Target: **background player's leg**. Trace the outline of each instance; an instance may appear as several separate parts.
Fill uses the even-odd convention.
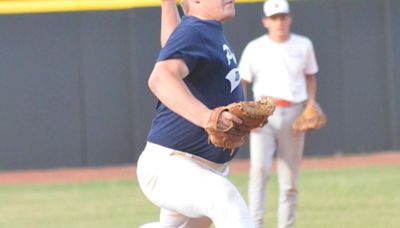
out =
[[[277,166],[279,186],[279,197],[278,220],[278,227],[280,228],[293,227],[295,220],[295,214],[297,203],[297,182],[304,145],[305,135],[304,133],[294,133],[292,129],[291,125],[294,120],[301,112],[303,110],[302,105],[297,105],[286,109],[285,120],[278,134],[278,141]]]
[[[249,203],[249,207],[251,215],[254,221],[257,228],[262,228],[264,223],[263,219],[264,215],[265,201],[266,190],[268,185],[267,185],[270,175],[271,166],[275,149],[276,148],[275,141],[272,130],[266,126],[260,131],[251,133],[250,140],[250,159],[251,163],[249,181],[248,197]]]

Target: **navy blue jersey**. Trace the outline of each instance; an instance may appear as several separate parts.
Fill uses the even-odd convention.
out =
[[[181,22],[171,35],[166,44],[159,54],[158,61],[180,58],[187,64],[190,74],[183,80],[193,95],[211,109],[243,100],[243,94],[240,81],[240,77],[235,56],[223,33],[223,28],[221,23],[213,20],[200,20],[194,17],[184,16]],[[163,104],[159,102],[157,106],[157,112],[152,124],[148,137],[148,141],[170,148],[181,151],[188,152],[218,163],[222,163],[233,159],[230,155],[231,150],[219,148],[214,146],[208,142],[208,135],[204,129],[195,125],[169,109]]]

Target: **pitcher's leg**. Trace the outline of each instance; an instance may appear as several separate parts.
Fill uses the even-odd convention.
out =
[[[213,198],[214,203],[208,212],[209,216],[212,220],[217,228],[223,228],[227,227],[238,228],[255,228],[255,227],[246,204],[243,198],[239,192],[233,184],[227,180],[225,183],[219,182],[221,184],[214,185],[218,188],[220,188],[220,193],[216,194],[217,197]]]
[[[159,228],[160,226],[159,222],[152,222],[150,223],[144,224],[139,227],[140,228]]]
[[[263,219],[264,215],[265,200],[265,196],[267,187],[267,183],[269,179],[270,175],[271,166],[275,149],[275,140],[271,130],[263,129],[257,132],[252,132],[250,138],[250,163],[251,163],[249,179],[248,197],[249,203],[249,209],[254,222],[257,228],[262,228],[264,223]]]
[[[196,218],[204,216],[209,217],[214,223],[217,228],[231,227],[234,228],[254,228],[253,224],[247,207],[242,197],[236,188],[227,178],[200,165],[181,157],[175,157],[170,160],[174,166],[178,165],[185,168],[178,172],[173,174],[174,178],[180,179],[186,183],[171,194],[173,200],[164,204],[168,209],[168,204],[179,204],[174,207],[176,211],[192,218]]]
[[[175,212],[170,211],[163,209],[161,209],[160,218],[160,222],[156,222],[145,224],[139,227],[140,228],[208,228],[211,226],[212,222],[209,218],[205,217],[195,218],[189,218],[185,216]]]
[[[212,222],[210,219],[206,217],[192,218],[187,217],[179,213],[172,211],[164,209],[161,209],[159,227],[160,228],[208,228],[211,226]]]
[[[170,156],[165,165],[163,165],[159,171],[158,183],[156,185],[159,200],[158,206],[164,209],[178,213],[189,218],[195,218],[208,217],[213,221],[217,228],[231,227],[244,228],[253,227],[251,219],[246,205],[242,197],[236,188],[227,178],[216,172],[189,159],[184,158],[180,156]]]

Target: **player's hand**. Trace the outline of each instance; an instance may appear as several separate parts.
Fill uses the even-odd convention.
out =
[[[242,124],[242,120],[237,117],[231,113],[227,111],[223,111],[219,117],[218,120],[217,124],[217,128],[223,131],[228,129],[232,128],[234,124]]]

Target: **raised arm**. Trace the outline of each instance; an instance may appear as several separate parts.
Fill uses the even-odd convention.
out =
[[[164,47],[170,35],[176,27],[180,22],[180,17],[176,4],[176,0],[161,0],[161,31],[160,35],[161,47]]]

